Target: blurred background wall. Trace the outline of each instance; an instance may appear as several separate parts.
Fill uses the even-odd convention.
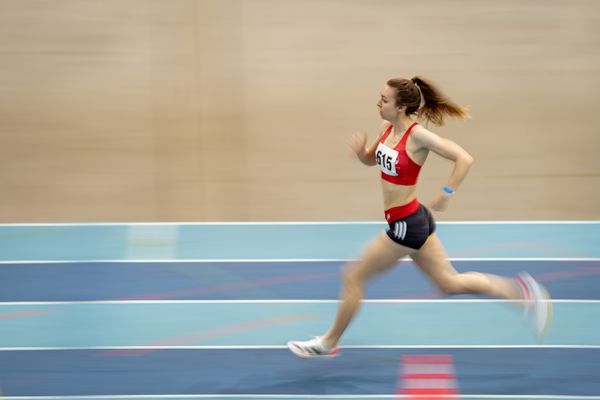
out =
[[[381,220],[382,204],[377,169],[363,167],[350,153],[347,140],[354,131],[368,131],[372,137],[380,123],[375,104],[388,77],[427,75],[455,100],[470,107],[473,119],[432,130],[463,145],[477,161],[447,212],[435,215],[440,220],[600,219],[600,169],[597,118],[600,93],[600,0],[428,0],[412,1],[388,0],[0,0],[0,222],[61,221],[198,221]],[[431,156],[422,174],[419,196],[425,202],[442,187],[452,167],[449,163]]]

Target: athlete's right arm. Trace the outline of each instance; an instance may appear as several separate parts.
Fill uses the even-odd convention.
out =
[[[378,145],[381,137],[383,133],[389,126],[389,122],[384,121],[381,126],[376,136],[376,140],[375,140],[368,146],[366,145],[367,141],[367,137],[366,133],[357,133],[352,136],[350,145],[353,150],[356,154],[359,160],[364,164],[368,166],[376,165],[376,161],[375,152]]]

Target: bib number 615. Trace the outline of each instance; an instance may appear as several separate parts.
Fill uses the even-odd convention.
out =
[[[376,151],[376,162],[380,165],[388,170],[392,171],[392,157],[380,151]]]

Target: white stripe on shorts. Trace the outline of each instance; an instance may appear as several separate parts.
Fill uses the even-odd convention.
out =
[[[407,232],[407,223],[404,221],[399,221],[395,223],[394,230],[394,237],[399,240],[404,240],[405,237]]]

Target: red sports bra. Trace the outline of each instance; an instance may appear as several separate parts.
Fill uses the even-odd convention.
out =
[[[389,126],[382,136],[376,150],[376,161],[381,171],[381,175],[382,179],[395,184],[402,185],[412,185],[416,184],[421,167],[420,165],[411,160],[406,151],[406,143],[412,129],[418,122],[414,122],[408,129],[398,144],[393,149],[384,144],[385,141],[392,129],[393,125]]]

